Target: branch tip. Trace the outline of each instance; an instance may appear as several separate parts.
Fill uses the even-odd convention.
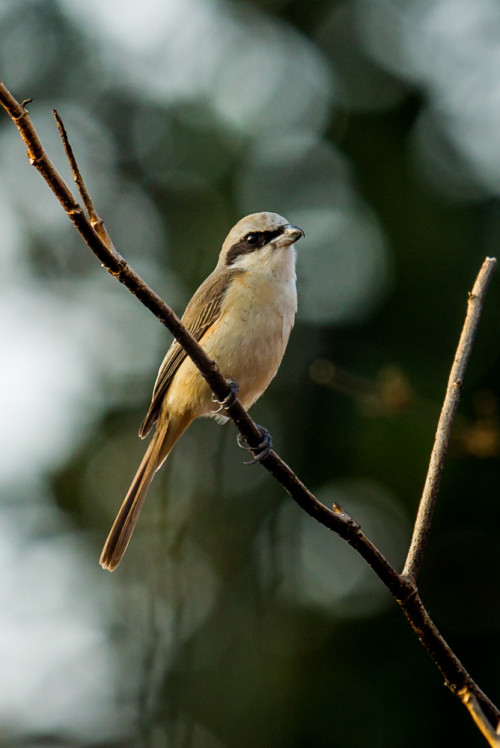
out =
[[[411,580],[415,580],[420,569],[431,526],[434,509],[452,429],[453,423],[462,389],[464,377],[471,354],[473,344],[478,328],[487,290],[496,266],[496,260],[487,257],[481,266],[472,290],[468,296],[468,303],[466,316],[448,381],[447,389],[439,419],[425,483],[420,502],[409,550],[402,575]]]
[[[457,691],[457,695],[469,712],[478,729],[492,748],[499,748],[500,744],[500,722],[493,726],[487,718],[479,702],[477,697],[472,691],[469,686],[465,685]]]

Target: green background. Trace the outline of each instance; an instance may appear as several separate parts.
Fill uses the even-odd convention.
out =
[[[474,279],[485,256],[497,254],[500,234],[500,101],[495,71],[500,52],[500,9],[488,0],[388,2],[215,2],[199,0],[144,3],[16,0],[0,9],[0,75],[19,100],[32,97],[29,112],[58,168],[68,176],[50,110],[59,109],[93,198],[120,253],[178,313],[214,265],[227,230],[246,212],[275,210],[306,230],[298,248],[299,313],[282,368],[251,414],[271,431],[277,451],[322,501],[344,505],[397,568],[402,568],[448,375]],[[483,740],[415,637],[388,592],[350,548],[299,510],[260,466],[243,466],[234,426],[199,421],[188,431],[155,481],[126,557],[112,576],[96,564],[110,525],[145,448],[136,436],[169,335],[133,297],[100,268],[24,156],[23,145],[8,117],[0,117],[1,315],[3,456],[0,463],[0,636],[1,744],[131,746],[189,748],[481,746]],[[499,702],[499,581],[499,279],[493,280],[463,391],[420,583],[422,597],[440,630],[484,691]]]

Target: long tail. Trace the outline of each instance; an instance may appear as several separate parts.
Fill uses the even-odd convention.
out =
[[[191,422],[192,418],[185,419],[180,422],[166,424],[163,428],[159,425],[148,447],[107,538],[102,551],[99,564],[105,569],[112,571],[116,568],[125,552],[136,524],[147,494],[155,473],[161,466],[180,436]]]

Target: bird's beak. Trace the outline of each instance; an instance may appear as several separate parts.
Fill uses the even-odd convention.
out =
[[[283,246],[283,247],[291,245],[302,237],[306,237],[304,231],[300,228],[294,225],[289,224],[284,227],[284,231],[278,238],[276,242],[276,246]]]

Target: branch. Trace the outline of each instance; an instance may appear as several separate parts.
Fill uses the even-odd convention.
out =
[[[175,314],[155,292],[150,289],[113,246],[90,202],[61,122],[57,116],[59,128],[78,188],[89,213],[88,217],[54,167],[43,148],[24,105],[19,103],[0,81],[0,101],[18,129],[27,147],[29,161],[41,174],[87,245],[94,253],[102,265],[135,295],[173,334],[196,365],[218,399],[222,401],[229,395],[230,388],[215,362],[211,360]],[[476,684],[440,634],[422,603],[414,580],[399,574],[361,530],[360,526],[340,507],[334,503],[332,510],[322,504],[299,479],[291,469],[272,449],[269,455],[260,462],[278,481],[300,507],[316,520],[341,536],[363,557],[398,602],[419,640],[435,662],[449,688],[456,694],[469,693],[491,726],[500,722],[500,712]],[[261,432],[237,399],[226,411],[248,444],[256,450],[261,439]]]
[[[468,710],[477,727],[492,748],[499,748],[500,744],[500,725],[494,730],[485,715],[476,697],[465,687],[456,694]]]
[[[68,138],[65,126],[57,111],[54,108],[53,112],[66,155],[79,193],[86,209],[92,226],[109,249],[113,249],[116,253],[110,237],[101,218],[98,216],[86,187]]]
[[[403,571],[403,575],[414,581],[420,569],[426,544],[429,536],[433,514],[438,493],[445,459],[450,439],[453,422],[459,401],[465,373],[470,357],[474,340],[476,335],[486,294],[497,263],[496,258],[486,258],[484,261],[468,299],[468,307],[466,317],[449,377],[447,389],[438,424],[427,475],[419,507],[409,551]]]

